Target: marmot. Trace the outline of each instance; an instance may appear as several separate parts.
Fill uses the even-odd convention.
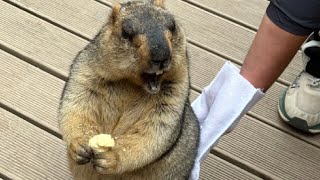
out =
[[[133,179],[160,180],[187,179],[193,167],[199,142],[199,125],[191,107],[189,100],[190,82],[186,39],[182,27],[177,22],[173,15],[165,9],[163,0],[145,1],[135,1],[114,5],[108,21],[97,35],[76,57],[70,69],[70,74],[62,95],[59,111],[60,128],[67,147],[70,168],[76,180]],[[91,138],[99,134],[110,134],[114,139],[114,146],[107,148],[103,151],[97,151],[87,143]]]

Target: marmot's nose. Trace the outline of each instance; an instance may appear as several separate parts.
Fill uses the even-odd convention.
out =
[[[155,30],[150,32],[148,38],[148,43],[150,51],[150,61],[152,69],[159,70],[167,70],[170,64],[171,56],[171,52],[170,47],[168,43],[169,43],[162,31],[161,31],[158,29]]]
[[[163,42],[156,45],[151,48],[151,61],[152,69],[156,68],[158,70],[166,70],[169,66],[171,57],[171,53],[168,44],[167,44],[164,42]]]
[[[160,60],[151,60],[151,63],[152,69],[159,70],[167,70],[169,66],[170,62],[170,58],[167,58],[163,60],[158,61]]]

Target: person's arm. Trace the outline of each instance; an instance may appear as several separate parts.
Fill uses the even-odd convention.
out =
[[[290,62],[304,41],[308,36],[300,36],[292,34],[282,29],[275,24],[266,16],[265,16],[262,21],[259,29],[257,33],[250,49],[246,57],[243,65],[241,69],[240,74],[250,82],[254,87],[263,89],[265,91],[272,85],[281,74]]]

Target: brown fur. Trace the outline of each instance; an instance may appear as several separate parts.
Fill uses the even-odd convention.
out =
[[[93,41],[83,50],[76,57],[70,71],[70,77],[65,87],[60,107],[59,119],[63,138],[67,142],[70,167],[75,179],[91,180],[122,179],[187,179],[193,166],[199,139],[199,127],[189,103],[189,81],[188,62],[186,50],[186,42],[183,30],[170,13],[164,9],[164,1],[156,0],[151,3],[134,1],[124,4],[118,4],[113,7],[113,11],[108,22]],[[94,152],[88,145],[88,140],[93,136],[101,133],[110,134],[115,138],[115,146],[102,153]],[[165,72],[154,80],[154,73],[160,70]]]
[[[153,0],[152,3],[157,6],[164,8],[165,7],[164,2],[163,0]]]

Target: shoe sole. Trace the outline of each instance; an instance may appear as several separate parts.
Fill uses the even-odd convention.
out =
[[[278,111],[280,116],[282,120],[290,125],[295,128],[304,132],[315,134],[320,133],[320,128],[319,130],[311,129],[309,127],[306,121],[296,117],[292,118],[289,119],[288,115],[287,115],[285,110],[284,101],[285,95],[287,91],[287,89],[283,91],[280,96],[278,106]]]

